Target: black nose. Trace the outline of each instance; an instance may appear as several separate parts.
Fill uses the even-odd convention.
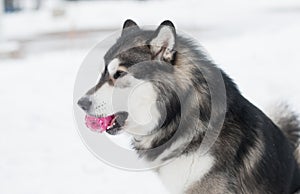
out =
[[[90,97],[85,96],[81,98],[80,98],[78,102],[77,103],[84,111],[88,111],[89,110],[92,103],[90,99],[88,98]]]

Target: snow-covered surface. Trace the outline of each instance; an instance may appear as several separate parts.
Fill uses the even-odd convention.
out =
[[[14,52],[20,50],[20,44],[19,46],[18,42],[1,42],[0,47],[0,56],[3,53],[7,53]]]
[[[218,1],[216,0],[206,1],[192,0],[188,1],[170,0],[159,1],[159,0],[140,2],[142,1],[91,1],[76,3],[53,3],[59,1],[48,1],[41,11],[33,12],[22,12],[18,14],[8,15],[3,16],[2,21],[3,34],[8,38],[30,39],[37,35],[41,34],[57,32],[64,32],[80,30],[101,29],[116,29],[120,26],[120,21],[124,21],[128,18],[135,18],[139,22],[146,25],[152,24],[156,24],[164,19],[168,19],[176,21],[176,25],[182,29],[208,29],[212,27],[227,27],[230,25],[236,26],[232,30],[237,28],[237,24],[245,23],[246,25],[255,23],[261,19],[261,15],[272,11],[285,12],[299,12],[300,1],[294,0],[273,0],[271,3],[267,0],[256,1],[246,0],[239,1],[235,0]],[[53,11],[61,10],[66,14],[57,17],[53,17]]]
[[[81,141],[73,121],[72,110],[72,92],[77,70],[86,54],[92,46],[105,37],[101,36],[87,37],[89,43],[81,47],[76,38],[72,39],[64,48],[53,49],[53,45],[59,45],[62,40],[46,40],[42,43],[34,43],[34,49],[29,49],[25,58],[0,60],[0,99],[1,103],[0,116],[1,120],[0,135],[0,193],[18,194],[59,193],[95,193],[115,194],[149,193],[166,194],[165,190],[153,173],[149,172],[129,172],[115,169],[100,162],[88,151]],[[208,1],[182,1],[112,2],[87,2],[68,5],[66,18],[52,18],[46,10],[36,13],[22,13],[3,17],[2,24],[6,39],[31,39],[41,34],[75,29],[118,29],[126,18],[132,18],[145,25],[155,25],[165,19],[172,19],[178,28],[197,38],[210,54],[213,59],[236,81],[244,95],[255,104],[264,110],[273,104],[282,100],[289,102],[296,111],[300,112],[300,57],[299,53],[300,49],[300,3],[296,1],[233,1]],[[49,44],[51,49],[47,50]]]

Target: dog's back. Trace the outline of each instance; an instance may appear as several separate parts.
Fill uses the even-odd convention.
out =
[[[273,120],[292,144],[294,146],[295,152],[295,157],[299,165],[300,165],[300,144],[299,146],[300,140],[300,122],[296,113],[290,110],[290,109],[287,105],[283,105],[277,109],[275,116],[274,114],[273,116]]]
[[[225,121],[224,127],[213,149],[215,154],[219,159],[213,169],[207,174],[205,179],[196,183],[188,190],[187,194],[212,193],[238,193],[249,194],[253,193],[262,194],[298,194],[300,191],[299,144],[300,136],[300,126],[296,114],[289,112],[287,108],[278,116],[272,121],[262,112],[241,96],[236,99],[235,106],[229,106],[229,112]]]
[[[293,181],[291,186],[293,187],[293,183],[297,189],[298,187],[298,192],[297,190],[296,194],[300,193],[300,187],[299,189],[300,179],[300,129],[300,123],[298,119],[298,115],[291,111],[289,107],[285,105],[281,107],[280,106],[279,110],[276,115],[275,115],[273,120],[277,126],[278,126],[289,141],[292,145],[293,146],[295,159],[297,160],[298,165],[298,169],[295,170],[294,175],[294,181]]]

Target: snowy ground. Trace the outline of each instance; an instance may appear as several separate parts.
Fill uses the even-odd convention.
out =
[[[2,106],[0,110],[1,125],[0,132],[0,193],[18,194],[59,193],[71,193],[75,194],[88,193],[105,193],[109,194],[118,193],[126,194],[139,193],[149,193],[166,194],[164,188],[153,174],[149,172],[130,172],[118,170],[101,163],[84,146],[76,130],[72,114],[72,93],[77,71],[84,57],[91,47],[111,32],[107,31],[92,36],[68,37],[61,39],[48,39],[30,42],[24,45],[26,53],[23,59],[0,59],[0,100]],[[262,1],[226,1],[222,4],[208,1],[193,1],[186,3],[175,1],[150,1],[145,4],[138,2],[89,2],[69,5],[65,21],[52,20],[46,17],[47,13],[37,13],[45,16],[44,20],[35,16],[38,24],[31,24],[25,17],[33,18],[30,13],[15,15],[2,18],[6,39],[31,39],[44,33],[59,31],[68,31],[70,27],[75,26],[77,30],[84,29],[117,29],[127,17],[135,19],[140,23],[147,25],[155,25],[168,17],[182,30],[198,39],[210,54],[213,59],[237,82],[244,95],[255,104],[264,110],[273,104],[283,100],[289,102],[296,111],[300,112],[300,76],[300,37],[300,3],[296,1]],[[127,10],[121,7],[127,5]]]

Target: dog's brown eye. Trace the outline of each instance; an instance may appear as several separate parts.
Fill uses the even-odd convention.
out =
[[[118,78],[122,77],[127,74],[127,72],[119,70],[117,71],[116,72],[113,77],[114,79],[118,79]]]

